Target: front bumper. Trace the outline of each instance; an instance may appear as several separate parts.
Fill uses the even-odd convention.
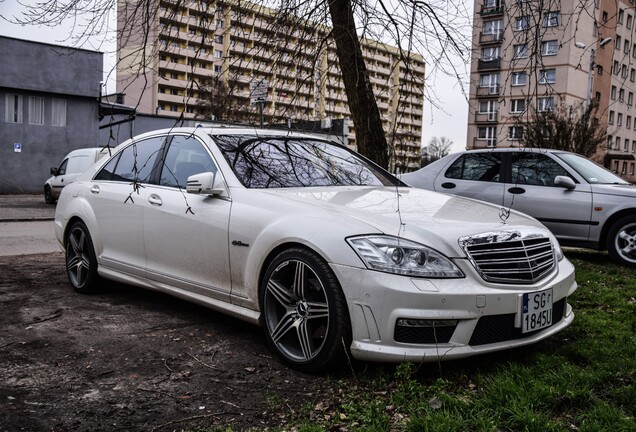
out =
[[[405,361],[422,362],[461,358],[535,343],[556,333],[568,326],[573,320],[574,314],[566,299],[577,289],[573,266],[567,259],[563,259],[549,276],[534,284],[497,284],[485,282],[466,259],[455,261],[467,277],[458,279],[420,279],[337,265],[331,266],[342,286],[348,302],[353,337],[351,352],[356,359],[375,361]],[[553,323],[550,327],[530,333],[521,334],[522,297],[524,293],[544,290],[549,288],[553,289]],[[414,320],[433,320],[437,323],[453,323],[447,327],[425,328],[424,332],[435,337],[428,341],[426,335],[416,334],[411,337],[395,331],[399,319]]]

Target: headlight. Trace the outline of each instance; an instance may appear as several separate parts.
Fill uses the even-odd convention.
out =
[[[562,249],[558,241],[554,240],[553,239],[553,244],[557,261],[561,261],[564,257],[564,254]]]
[[[390,273],[409,276],[441,278],[455,278],[464,276],[462,272],[447,258],[435,250],[408,240],[387,236],[360,236],[347,238],[347,241],[369,269]]]

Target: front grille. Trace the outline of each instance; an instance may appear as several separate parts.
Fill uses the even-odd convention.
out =
[[[394,340],[397,342],[415,344],[435,344],[448,343],[457,326],[422,327],[416,327],[396,325],[394,331]]]
[[[460,239],[460,243],[483,279],[490,282],[531,284],[538,281],[551,271],[555,265],[554,253],[552,243],[549,238],[538,236],[522,236],[517,231],[506,236],[496,235],[484,235]]]
[[[546,328],[534,332],[522,333],[520,328],[514,327],[515,313],[511,314],[485,316],[480,318],[472,335],[469,343],[471,346],[488,344],[513,340],[529,337],[535,333],[546,330]],[[566,297],[554,303],[552,313],[553,318],[552,325],[554,325],[561,321],[565,311]]]

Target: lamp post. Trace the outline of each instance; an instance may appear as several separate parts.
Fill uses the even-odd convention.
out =
[[[595,48],[591,48],[590,55],[590,59],[588,77],[588,82],[586,98],[586,112],[589,108],[591,103],[591,96],[592,88],[596,54],[595,53]],[[612,41],[611,36],[600,41],[599,47],[603,47]],[[575,46],[582,49],[586,49],[586,44],[580,42],[576,42]]]

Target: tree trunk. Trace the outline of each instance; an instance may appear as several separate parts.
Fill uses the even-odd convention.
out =
[[[356,33],[351,0],[328,0],[334,38],[343,81],[354,126],[358,152],[372,160],[383,168],[388,168],[389,161],[388,146],[378,108],[362,53],[360,41]]]

